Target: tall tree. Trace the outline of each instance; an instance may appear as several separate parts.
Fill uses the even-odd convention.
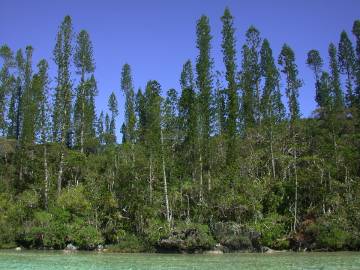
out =
[[[251,26],[246,33],[246,44],[243,46],[242,51],[243,58],[242,60],[241,83],[241,87],[243,91],[242,100],[242,119],[245,129],[248,128],[254,127],[255,123],[259,123],[261,119],[260,118],[260,99],[261,95],[260,90],[260,76],[259,53],[261,42],[260,33],[255,27]]]
[[[141,90],[142,89],[138,89],[136,96],[135,103],[136,110],[137,124],[136,130],[137,136],[137,140],[139,143],[143,144],[145,140],[146,120],[145,102],[145,98]]]
[[[319,92],[320,90],[320,78],[322,70],[323,62],[323,61],[320,55],[319,51],[315,50],[310,50],[307,55],[307,62],[306,62],[310,69],[314,72],[315,78],[315,85],[316,95],[315,99],[318,103],[321,108],[320,94],[321,95]]]
[[[298,99],[299,93],[299,89],[302,85],[302,81],[298,79],[298,71],[297,66],[295,62],[295,55],[292,49],[286,44],[284,44],[281,51],[278,61],[279,64],[282,68],[281,72],[285,74],[286,78],[286,95],[288,99],[289,104],[290,118],[291,121],[294,121],[300,118],[300,112]]]
[[[161,125],[160,127],[161,121],[161,97],[160,95],[161,91],[161,87],[159,83],[154,80],[150,80],[146,86],[144,99],[145,103],[144,105],[145,111],[145,145],[147,153],[147,157],[149,162],[149,176],[148,180],[149,184],[149,200],[151,204],[153,200],[153,192],[155,177],[155,165],[158,158],[158,153],[162,152],[161,151]]]
[[[212,37],[210,31],[209,18],[203,15],[198,21],[196,30],[197,36],[197,47],[199,50],[199,54],[197,58],[196,65],[197,77],[196,81],[199,92],[199,118],[200,146],[200,155],[199,159],[200,167],[200,189],[199,194],[200,200],[203,200],[203,176],[204,172],[207,174],[209,187],[211,182],[210,172],[209,151],[209,141],[212,130],[212,110],[211,106],[212,102],[212,69],[213,61],[210,55]]]
[[[175,89],[168,89],[166,99],[162,101],[161,120],[161,134],[160,132],[162,159],[163,183],[164,196],[165,204],[165,216],[167,221],[170,227],[171,223],[172,217],[170,213],[170,205],[169,201],[168,184],[170,179],[171,181],[174,175],[175,159],[175,154],[176,147],[178,143],[178,134],[179,136],[178,127],[178,98],[177,93]]]
[[[179,113],[179,125],[180,137],[182,144],[183,153],[182,157],[184,166],[184,170],[191,175],[192,179],[195,180],[196,164],[197,164],[196,157],[196,150],[198,134],[197,100],[197,96],[195,90],[195,85],[193,72],[192,65],[189,59],[183,66],[180,79],[181,90],[181,95],[179,101],[178,107]]]
[[[358,112],[360,116],[360,20],[356,20],[353,25],[352,32],[354,35],[356,39],[356,53],[355,70],[356,86],[355,93],[356,107],[358,108]]]
[[[116,118],[118,114],[118,105],[116,97],[114,92],[113,91],[109,97],[108,104],[109,111],[111,112],[111,117],[109,125],[108,132],[110,136],[110,143],[116,143]]]
[[[11,73],[10,69],[15,66],[13,53],[10,48],[6,45],[2,45],[0,48],[0,57],[2,60],[3,64],[0,71],[0,129],[4,137],[7,132],[6,113],[6,103],[8,95],[13,92],[14,84],[14,78]]]
[[[344,100],[340,81],[339,64],[338,66],[336,47],[333,43],[331,43],[328,48],[330,68],[330,77],[331,83],[330,81],[331,86],[330,87],[331,95],[333,99],[333,107],[334,111],[340,112],[343,111],[344,105]]]
[[[260,62],[260,72],[264,79],[264,84],[262,92],[261,102],[260,106],[261,118],[263,119],[263,123],[266,129],[266,134],[269,141],[270,154],[271,158],[272,175],[274,179],[276,176],[275,160],[274,147],[273,148],[274,140],[274,133],[275,125],[280,123],[283,120],[285,112],[284,106],[281,100],[280,85],[280,75],[275,63],[270,45],[267,39],[264,39],[261,49],[260,54],[261,57]]]
[[[57,66],[57,71],[54,106],[53,117],[53,140],[59,142],[61,146],[59,167],[57,183],[57,191],[59,196],[62,188],[62,183],[64,167],[65,147],[67,145],[71,145],[71,122],[72,100],[72,84],[70,71],[70,67],[72,51],[72,37],[73,33],[71,16],[65,16],[57,34],[56,44],[53,52],[54,56],[54,60]]]
[[[237,85],[235,77],[236,75],[236,40],[234,35],[235,31],[233,24],[233,18],[228,8],[226,8],[222,17],[221,18],[223,25],[222,33],[223,37],[222,44],[223,60],[225,65],[226,71],[226,79],[228,84],[226,90],[227,98],[226,111],[227,119],[226,123],[227,147],[227,164],[231,164],[235,161],[237,152],[235,147],[237,131],[238,110],[239,110],[237,90]]]
[[[17,74],[15,86],[12,90],[10,104],[8,113],[8,117],[10,121],[8,133],[8,137],[14,138],[18,141],[20,137],[21,128],[22,124],[22,101],[23,95],[25,72],[25,60],[21,49],[19,49],[16,54],[16,64]]]
[[[347,88],[346,97],[346,104],[348,108],[352,108],[354,106],[354,102],[353,83],[352,84],[354,74],[355,62],[355,56],[352,44],[346,32],[344,31],[343,30],[340,37],[340,41],[338,47],[338,58],[340,70],[342,73],[346,75],[346,90]]]
[[[37,113],[37,98],[36,93],[32,86],[32,57],[33,49],[31,46],[27,46],[26,49],[25,72],[24,84],[24,88],[22,100],[22,110],[23,118],[22,125],[21,140],[22,144],[31,144],[35,142],[35,132],[36,134],[35,119],[34,117]]]
[[[36,102],[36,108],[35,119],[35,132],[37,141],[43,146],[43,164],[44,174],[43,172],[44,180],[43,192],[44,196],[44,205],[46,209],[48,206],[48,202],[50,182],[48,154],[48,149],[47,144],[50,140],[50,112],[50,105],[48,100],[49,92],[49,83],[48,68],[48,64],[46,60],[42,59],[38,64],[38,72],[34,75],[32,85],[33,90]]]
[[[298,221],[298,167],[297,163],[298,155],[297,127],[297,124],[300,117],[300,112],[298,98],[299,92],[298,94],[299,89],[302,85],[302,81],[298,79],[298,73],[297,66],[295,62],[295,55],[292,49],[286,44],[284,44],[281,51],[278,61],[282,68],[282,72],[286,75],[286,93],[288,100],[289,104],[290,118],[290,123],[291,141],[292,145],[291,150],[293,158],[293,162],[294,184],[295,188],[294,195],[294,209],[293,213],[294,219],[292,228],[295,232],[297,227]]]
[[[93,56],[93,47],[88,33],[84,29],[78,33],[74,56],[74,63],[77,73],[80,74],[80,82],[76,90],[76,96],[74,112],[75,138],[75,144],[80,147],[81,152],[84,153],[84,145],[86,144],[86,140],[94,136],[93,129],[94,121],[93,110],[94,104],[93,100],[96,95],[96,83],[93,74],[95,67]],[[92,77],[89,77],[90,73]]]
[[[97,135],[100,145],[104,144],[104,134],[105,130],[104,123],[105,119],[104,118],[104,113],[105,112],[101,111],[99,116],[97,120],[96,131]]]
[[[317,102],[319,107],[323,110],[326,115],[330,112],[332,105],[331,95],[330,90],[331,83],[330,79],[330,75],[326,72],[322,72],[322,73],[319,79],[317,93],[316,98],[316,102]]]
[[[125,64],[122,69],[121,78],[121,88],[125,95],[125,135],[128,141],[133,145],[135,142],[135,128],[136,124],[135,109],[135,97],[134,92],[133,81],[131,73],[131,68],[129,64]]]

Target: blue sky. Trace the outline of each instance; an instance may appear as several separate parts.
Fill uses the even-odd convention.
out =
[[[124,63],[129,63],[132,68],[135,88],[144,87],[148,80],[155,79],[159,81],[164,91],[170,88],[179,89],[179,78],[183,63],[188,59],[195,61],[198,52],[195,45],[195,29],[197,19],[203,14],[209,16],[213,38],[212,43],[212,53],[215,63],[214,70],[224,70],[221,51],[221,23],[220,18],[226,6],[230,8],[235,20],[238,54],[238,66],[240,66],[241,57],[240,53],[246,29],[251,25],[257,27],[263,37],[269,40],[276,59],[284,42],[288,43],[295,51],[300,78],[305,82],[300,92],[300,103],[303,116],[309,116],[316,106],[314,100],[314,84],[312,72],[306,67],[306,53],[311,49],[318,49],[321,53],[327,69],[327,49],[330,42],[338,43],[341,30],[345,30],[350,34],[353,21],[360,18],[360,0],[293,0],[254,0],[250,1],[234,0],[183,0],[179,1],[161,0],[102,1],[78,0],[35,0],[31,1],[11,0],[0,0],[1,13],[0,18],[0,44],[6,43],[14,50],[30,45],[34,47],[34,65],[43,57],[49,61],[52,79],[57,70],[51,58],[57,30],[64,16],[68,14],[72,17],[75,33],[83,29],[88,31],[93,42],[96,65],[95,75],[98,82],[99,94],[97,101],[97,110],[106,108],[108,95],[114,90],[118,98],[120,114],[118,121],[118,131],[123,119],[124,98],[120,90],[120,76],[121,68]]]

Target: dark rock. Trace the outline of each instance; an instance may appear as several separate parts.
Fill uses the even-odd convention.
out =
[[[182,252],[196,253],[203,250],[208,250],[213,247],[214,241],[209,232],[207,226],[202,225],[200,226],[193,226],[182,228],[176,228],[165,238],[159,240],[156,247],[158,251],[165,252]]]
[[[257,232],[251,230],[240,224],[233,222],[219,222],[214,225],[213,232],[215,237],[219,242],[224,247],[225,251],[260,251],[261,247],[259,241],[261,235]]]

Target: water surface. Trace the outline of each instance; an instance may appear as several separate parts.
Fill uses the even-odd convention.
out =
[[[58,270],[62,269],[71,270],[90,270],[94,269],[105,270],[125,269],[130,270],[162,270],[167,269],[178,270],[182,269],[201,270],[280,270],[296,269],[307,270],[344,270],[353,269],[360,270],[360,253],[350,252],[328,253],[295,253],[257,254],[231,254],[209,255],[183,255],[153,254],[130,254],[83,252],[69,253],[58,251],[51,252],[46,251],[0,251],[0,269],[35,270]]]

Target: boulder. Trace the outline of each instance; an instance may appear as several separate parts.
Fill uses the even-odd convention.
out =
[[[206,225],[192,225],[180,228],[175,228],[170,232],[168,236],[159,240],[156,247],[159,251],[166,252],[183,252],[196,253],[200,251],[212,249],[214,241]]]
[[[104,246],[100,244],[99,244],[96,249],[96,251],[104,251]]]
[[[259,241],[261,235],[257,232],[249,229],[242,225],[234,222],[219,222],[214,225],[213,229],[213,233],[217,241],[223,246],[224,246],[224,250],[229,252],[234,251],[260,251],[261,247]]]
[[[72,244],[71,243],[67,245],[64,250],[67,251],[74,251],[78,250],[78,248]]]

